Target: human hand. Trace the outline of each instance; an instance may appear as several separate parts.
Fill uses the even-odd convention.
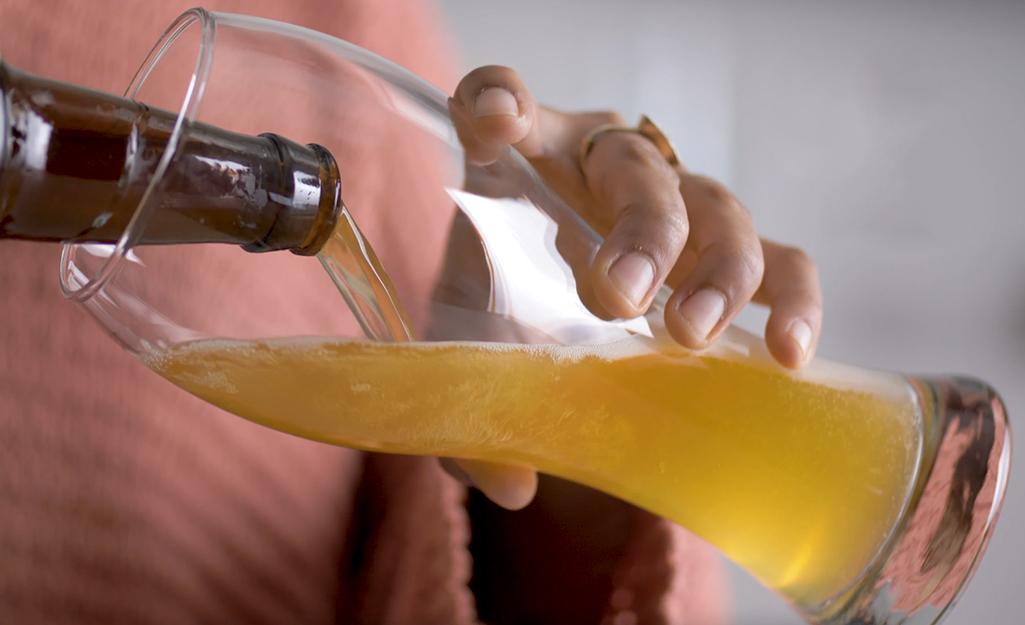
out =
[[[627,125],[615,112],[565,113],[537,105],[517,74],[506,67],[490,66],[476,69],[463,78],[448,106],[468,159],[481,164],[497,160],[505,146],[512,146],[530,161],[550,186],[605,238],[587,274],[601,313],[624,319],[644,314],[663,283],[674,289],[665,309],[665,325],[671,336],[686,348],[703,349],[713,344],[745,305],[753,301],[771,308],[764,336],[770,353],[783,367],[800,368],[813,357],[821,330],[822,298],[815,265],[803,251],[757,237],[749,210],[722,184],[669,163],[650,139],[633,132],[603,132],[592,137],[591,150],[582,158],[581,147],[597,127]],[[515,510],[528,504],[536,491],[536,476],[532,470],[457,459],[443,462],[450,472],[473,483],[499,505]]]

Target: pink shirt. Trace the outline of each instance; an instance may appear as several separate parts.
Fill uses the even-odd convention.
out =
[[[464,490],[429,458],[382,456],[323,445],[265,429],[207,405],[157,377],[122,350],[83,311],[61,297],[58,286],[59,247],[3,241],[0,245],[0,554],[0,623],[476,623],[477,609],[471,589],[470,525]],[[717,557],[708,547],[678,527],[624,504],[609,527],[623,536],[620,549],[594,559],[577,534],[554,522],[550,499],[568,487],[545,482],[535,506],[511,517],[473,505],[480,542],[491,528],[520,571],[479,571],[473,587],[525,592],[524,609],[544,614],[543,622],[671,623],[713,625],[725,621],[723,580]],[[95,0],[8,0],[0,6],[0,48],[7,62],[26,71],[119,94],[162,30],[194,0]],[[215,0],[207,8],[254,14],[300,24],[344,38],[390,58],[450,91],[456,82],[434,13],[416,0],[323,1]],[[259,299],[267,314],[299,323],[322,324],[338,296],[322,288],[323,273],[285,254],[267,255],[258,268],[226,259],[216,246],[199,246],[155,269],[168,289],[167,311],[187,314],[194,285],[218,285],[224,296],[245,305],[250,294],[233,286],[258,271],[281,284],[280,303]],[[441,253],[419,241],[388,240],[386,219],[361,222],[376,246],[387,248],[394,280],[425,295],[428,284],[414,259]],[[422,240],[444,242],[445,212],[424,221],[439,231]],[[287,302],[322,292],[324,306],[296,307]],[[381,188],[382,197],[428,187],[425,179],[400,190]],[[449,211],[409,202],[412,211]]]

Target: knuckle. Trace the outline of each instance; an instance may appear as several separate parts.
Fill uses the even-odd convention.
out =
[[[649,202],[637,202],[626,207],[618,219],[615,229],[621,240],[628,241],[630,246],[647,251],[660,263],[674,263],[689,236],[689,223],[685,215],[671,207],[663,204],[653,204]]]
[[[599,124],[602,125],[627,126],[627,123],[624,117],[619,113],[615,111],[603,111],[598,114]]]
[[[754,296],[761,284],[764,276],[764,261],[759,249],[754,249],[738,242],[715,244],[715,249],[707,248],[698,263],[705,267],[708,282],[723,292],[726,296],[729,307],[744,306]]]
[[[685,213],[678,210],[673,206],[667,206],[658,211],[660,225],[666,235],[674,240],[686,240],[689,234],[690,224],[688,219]]]
[[[805,275],[817,280],[818,271],[817,265],[812,257],[803,250],[795,247],[784,246],[780,252],[784,266],[801,275]]]
[[[743,285],[744,289],[754,292],[761,282],[764,275],[765,267],[764,258],[758,246],[738,246],[729,252],[730,264],[735,275],[738,283]]]
[[[765,268],[763,255],[760,252],[750,248],[745,248],[738,259],[744,276],[755,288],[759,285],[764,275]]]
[[[703,263],[708,262],[712,272],[717,278],[712,280],[729,295],[729,300],[749,299],[757,290],[763,279],[765,270],[764,259],[760,247],[747,245],[740,241],[718,243],[703,252]]]
[[[618,160],[627,164],[645,168],[655,169],[666,176],[675,175],[670,166],[647,139],[630,133],[615,133]]]
[[[646,200],[631,203],[625,206],[619,218],[619,222],[631,223],[639,229],[649,233],[657,233],[661,236],[668,237],[685,236],[689,231],[689,222],[685,214],[672,205],[664,202]]]
[[[725,185],[713,179],[699,176],[691,176],[687,182],[682,183],[685,188],[687,195],[706,203],[719,207],[728,207],[739,211],[746,215],[750,215],[748,210]]]
[[[724,186],[716,182],[709,182],[703,186],[703,195],[706,200],[718,206],[727,206],[731,208],[739,207],[739,202],[736,201],[732,193]]]
[[[688,238],[690,230],[690,225],[685,213],[668,204],[647,204],[637,209],[639,221],[644,225],[644,229],[651,238],[659,241],[661,246],[678,254]]]

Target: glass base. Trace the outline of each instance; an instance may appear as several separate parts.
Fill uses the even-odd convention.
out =
[[[874,564],[847,593],[820,606],[800,610],[807,622],[822,625],[933,625],[941,622],[954,606],[972,576],[986,548],[1000,510],[1010,468],[1011,436],[1003,402],[992,388],[979,381],[963,378],[908,378],[921,400],[924,417],[924,444],[918,479],[906,510],[891,539]]]

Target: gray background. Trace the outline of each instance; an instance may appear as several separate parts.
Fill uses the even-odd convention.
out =
[[[458,44],[464,69],[497,62],[518,69],[540,102],[568,109],[615,108],[631,119],[642,111],[651,115],[675,142],[688,166],[726,181],[753,212],[761,234],[806,248],[818,262],[828,307],[821,356],[864,366],[909,372],[966,372],[990,381],[1003,395],[1013,417],[1025,415],[1025,184],[1025,2],[967,1],[701,1],[520,0],[501,2],[439,0]],[[1025,458],[1015,464],[1000,525],[974,581],[948,624],[1018,625],[1025,617]],[[736,625],[779,625],[799,623],[780,600],[733,567]],[[765,313],[746,310],[740,325],[759,330]]]

